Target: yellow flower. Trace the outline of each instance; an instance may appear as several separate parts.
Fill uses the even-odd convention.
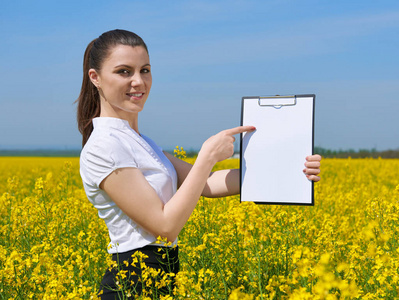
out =
[[[182,148],[181,146],[179,150],[179,146],[175,146],[177,147],[174,150],[174,156],[180,159],[185,159],[186,157],[186,152],[183,148],[183,146]]]
[[[35,186],[35,190],[43,190],[44,186],[44,182],[42,178],[43,177],[39,177],[36,181]]]
[[[241,287],[234,289],[230,295],[229,296],[228,300],[251,300],[253,299],[253,295],[248,295],[241,291],[243,288],[244,287]]]
[[[143,282],[148,288],[142,298],[153,299],[159,288],[170,286],[172,279],[177,283],[163,299],[262,299],[388,299],[396,299],[398,291],[399,277],[396,270],[399,263],[399,250],[395,243],[399,221],[398,183],[399,173],[399,160],[371,159],[326,159],[322,162],[323,180],[315,185],[315,207],[257,205],[250,203],[241,203],[238,195],[216,199],[200,198],[196,207],[179,236],[180,270],[178,274],[155,271],[145,264],[143,253],[132,256],[133,264],[143,269]],[[104,222],[98,218],[98,212],[87,199],[79,176],[79,158],[37,158],[0,158],[0,166],[3,171],[0,177],[0,262],[1,294],[5,299],[16,298],[19,290],[23,290],[27,299],[61,299],[69,297],[76,299],[97,299],[98,284],[107,268],[119,268],[107,252],[109,241],[108,231]],[[218,163],[213,170],[239,168],[239,160],[232,159]],[[118,286],[127,295],[134,293],[126,284],[127,273],[119,272]],[[170,244],[166,239],[158,238],[160,244]],[[184,158],[192,164],[196,158]],[[118,249],[118,244],[110,245],[114,249]]]

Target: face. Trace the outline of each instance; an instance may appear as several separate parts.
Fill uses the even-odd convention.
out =
[[[101,70],[98,72],[93,69],[89,69],[89,75],[91,80],[99,89],[101,101],[101,116],[110,117],[116,117],[126,119],[142,110],[147,99],[151,88],[152,83],[151,68],[148,54],[143,46],[134,47],[123,45],[118,45],[113,48],[108,57],[104,60]]]

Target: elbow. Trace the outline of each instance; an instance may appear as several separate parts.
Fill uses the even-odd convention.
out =
[[[209,198],[213,198],[213,197],[212,193],[208,190],[206,190],[204,189],[201,195],[201,196]]]
[[[161,237],[163,241],[165,239],[169,242],[174,242],[177,238],[180,232],[186,223],[189,216],[188,212],[181,209],[177,209],[172,206],[164,205],[162,213],[152,217],[153,222],[151,222],[152,228],[153,229],[151,233],[156,237]]]
[[[217,191],[213,191],[210,187],[209,185],[206,185],[203,190],[201,196],[208,198],[216,198],[223,197],[226,196],[222,193],[218,193]]]
[[[166,230],[161,230],[158,235],[155,236],[158,236],[158,240],[160,238],[164,242],[166,238],[166,242],[169,243],[169,242],[172,243],[177,239],[178,235],[178,233],[172,231]]]
[[[172,243],[177,239],[178,235],[172,235],[174,234],[168,236],[166,237],[168,244],[169,242]]]
[[[171,222],[169,217],[168,218],[163,215],[161,215],[156,218],[157,222],[153,222],[154,228],[153,226],[153,230],[151,233],[159,240],[161,240],[165,242],[165,238],[167,243],[171,242],[173,243],[177,238],[180,231],[181,230],[178,230],[175,222]],[[165,208],[165,206],[163,206],[163,211]]]
[[[174,242],[177,238],[180,231],[172,224],[167,224],[166,222],[156,231],[154,236],[159,238],[163,241],[167,240],[167,242]]]
[[[216,172],[211,172],[209,176],[201,194],[201,196],[209,198],[214,198],[219,197],[218,193],[212,190],[212,179],[213,181],[212,175]]]
[[[213,198],[213,194],[210,187],[208,183],[206,183],[203,190],[201,194],[201,196],[209,198]]]
[[[169,242],[173,243],[177,238],[178,237],[178,233],[176,233],[165,228],[160,228],[162,229],[154,230],[147,230],[147,232],[148,232],[158,240],[156,241],[161,241],[165,243],[169,243]]]

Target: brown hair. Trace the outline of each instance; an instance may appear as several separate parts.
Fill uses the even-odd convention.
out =
[[[84,54],[83,67],[83,76],[82,85],[79,97],[76,101],[78,103],[77,110],[77,116],[78,128],[82,136],[82,146],[84,146],[89,138],[93,130],[92,119],[100,115],[100,98],[99,93],[95,85],[91,81],[88,73],[91,68],[99,72],[105,59],[107,58],[112,48],[118,45],[126,45],[134,47],[141,46],[145,48],[148,54],[148,48],[140,36],[130,31],[116,29],[104,33],[99,37],[89,43]]]

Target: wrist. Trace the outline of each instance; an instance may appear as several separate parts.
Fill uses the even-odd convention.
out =
[[[217,162],[217,161],[213,156],[206,153],[202,153],[201,150],[198,154],[198,156],[196,162],[197,162],[205,167],[210,167],[211,170],[213,167]]]

